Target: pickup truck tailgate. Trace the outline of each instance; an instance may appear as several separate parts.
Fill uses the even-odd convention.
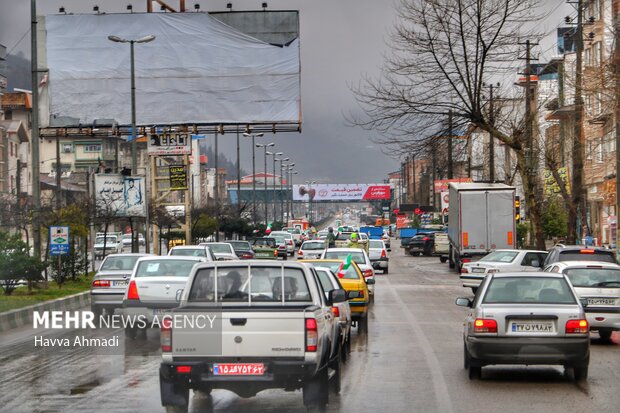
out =
[[[210,316],[216,318],[211,329],[207,320],[207,328],[200,328],[188,326],[174,326],[172,334],[173,357],[201,357],[210,356],[233,357],[304,357],[305,349],[305,314],[303,310],[293,311],[286,311],[268,310],[258,311],[254,308],[251,312],[237,311],[212,312]],[[189,313],[180,311],[177,315],[192,316],[205,316],[204,312]]]

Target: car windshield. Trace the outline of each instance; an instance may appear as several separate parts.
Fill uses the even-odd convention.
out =
[[[251,248],[249,242],[245,241],[229,241],[228,243],[232,246],[235,251],[240,250],[250,250]]]
[[[100,270],[132,270],[140,256],[108,256],[104,261],[101,266]]]
[[[304,242],[302,245],[301,249],[304,250],[324,250],[325,248],[325,243],[323,242]]]
[[[513,262],[519,252],[515,251],[494,251],[480,259],[480,261],[488,262],[492,262],[509,263]]]
[[[573,285],[575,287],[598,288],[620,288],[620,269],[608,268],[572,268],[564,271]]]
[[[107,237],[97,237],[95,243],[98,244],[103,244],[104,242],[104,241],[109,244],[110,243],[116,243],[117,241],[117,237],[115,236],[109,236]]]
[[[273,238],[277,244],[279,244],[284,243],[284,239],[285,240],[283,236],[273,236]]]
[[[245,306],[251,300],[252,304],[267,304],[291,302],[310,302],[311,298],[304,274],[302,270],[295,268],[269,267],[232,267],[206,268],[198,271],[192,284],[188,301],[235,303],[243,302]]]
[[[208,244],[208,246],[214,254],[221,253],[232,253],[234,252],[231,245],[226,243],[214,244],[216,243],[212,244]]]
[[[499,277],[492,279],[486,291],[483,302],[487,304],[500,303],[558,304],[575,304],[576,300],[565,278],[538,277]]]
[[[207,256],[205,248],[173,248],[170,253],[169,255],[176,256],[190,256],[205,257]]]
[[[569,250],[560,252],[559,261],[596,261],[603,262],[616,263],[613,252],[609,251],[591,250]]]
[[[136,270],[136,277],[170,276],[177,277],[188,277],[194,265],[199,261],[187,260],[173,259],[171,260],[151,260],[140,262]]]
[[[379,240],[369,240],[369,248],[374,249],[382,249],[383,247],[383,242]]]
[[[126,234],[122,236],[122,239],[125,240],[131,240],[132,238],[131,234]]]

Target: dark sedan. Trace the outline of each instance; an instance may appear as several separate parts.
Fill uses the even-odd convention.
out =
[[[427,233],[423,234],[418,234],[411,238],[409,242],[405,247],[407,253],[414,255],[422,254],[428,256],[432,255],[434,244],[434,233]]]
[[[255,254],[250,243],[248,241],[238,240],[226,240],[225,242],[231,245],[236,255],[242,260],[247,259],[255,259]]]

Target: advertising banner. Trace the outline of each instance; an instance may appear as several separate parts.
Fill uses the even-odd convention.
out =
[[[49,244],[50,248],[49,252],[51,256],[65,255],[69,254],[69,226],[49,226],[50,239]]]
[[[446,192],[441,192],[441,210],[443,214],[447,214],[449,210],[449,192],[445,191]]]
[[[185,165],[169,165],[170,190],[187,190],[187,173]]]
[[[163,133],[159,134],[150,134],[148,139],[147,152],[150,155],[180,155],[191,154],[191,138],[189,134],[185,133]]]
[[[140,177],[125,176],[116,174],[95,174],[96,207],[99,214],[113,215],[119,217],[145,217],[146,213],[145,202],[145,183],[144,178]]]
[[[391,199],[391,186],[388,184],[314,184],[312,185],[293,185],[293,200],[296,201],[358,201],[387,200]]]
[[[435,180],[434,183],[434,192],[436,193],[440,193],[446,191],[448,191],[449,187],[449,183],[468,183],[473,182],[471,178],[455,178],[453,179]]]

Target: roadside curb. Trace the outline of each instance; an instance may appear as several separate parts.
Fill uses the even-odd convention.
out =
[[[85,292],[72,295],[65,297],[18,309],[0,313],[0,332],[25,326],[32,323],[33,315],[33,311],[47,311],[51,310],[62,311],[69,311],[81,308],[90,304],[90,290]]]

